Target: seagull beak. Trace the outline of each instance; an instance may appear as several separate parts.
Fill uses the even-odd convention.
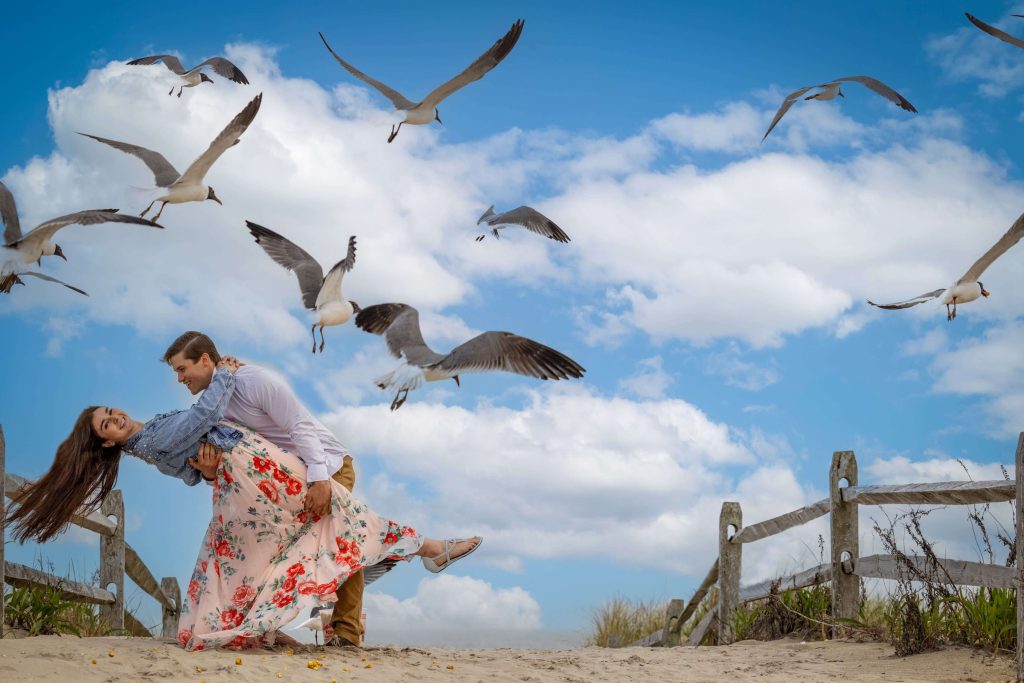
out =
[[[457,375],[452,378],[456,383],[460,388],[461,386],[460,380],[458,375]]]
[[[54,255],[59,257],[66,261],[67,261],[67,258],[59,245],[55,245],[55,251]]]
[[[983,289],[982,291],[982,295],[987,298],[988,297],[989,297],[991,293],[988,291]]]
[[[435,110],[435,120],[442,125],[443,125],[443,121],[441,119],[439,115],[439,111]]]

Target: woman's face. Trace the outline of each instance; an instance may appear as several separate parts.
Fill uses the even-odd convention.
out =
[[[107,447],[125,442],[132,433],[134,426],[133,420],[122,409],[107,407],[99,407],[93,411],[91,424],[94,432],[101,438],[105,440],[104,446]]]

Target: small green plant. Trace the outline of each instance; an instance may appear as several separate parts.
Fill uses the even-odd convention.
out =
[[[28,632],[30,636],[68,633],[81,636],[79,629],[67,616],[67,608],[71,603],[63,598],[59,586],[16,586],[5,597],[5,621],[9,627],[21,629]]]
[[[657,602],[632,601],[624,598],[614,598],[606,602],[594,612],[591,618],[594,630],[586,640],[586,644],[602,647],[621,647],[626,646],[650,634],[663,628],[665,616],[666,604]]]

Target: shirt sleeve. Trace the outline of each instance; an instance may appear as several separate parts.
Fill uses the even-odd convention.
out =
[[[224,411],[231,397],[235,383],[234,375],[225,369],[219,368],[215,372],[210,384],[196,403],[189,409],[176,414],[170,418],[171,422],[166,442],[162,446],[162,450],[177,451],[192,442],[198,443],[199,438],[222,420]],[[190,467],[193,472],[198,476],[199,472]],[[187,482],[191,485],[198,482]]]
[[[314,418],[298,399],[290,387],[281,380],[266,372],[260,372],[259,381],[253,383],[253,397],[259,406],[273,421],[280,428],[287,431],[297,450],[297,455],[307,467],[307,481],[312,482],[326,480],[330,478],[326,462],[326,455],[318,435]]]

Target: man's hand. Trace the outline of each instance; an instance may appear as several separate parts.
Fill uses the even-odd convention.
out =
[[[217,365],[217,368],[223,368],[228,370],[233,375],[237,369],[243,365],[243,364],[233,357],[225,355]]]
[[[309,484],[308,491],[304,501],[304,509],[313,515],[322,517],[326,516],[330,513],[331,499],[331,487],[329,481],[323,480]]]
[[[200,444],[197,458],[190,458],[189,463],[201,473],[203,477],[209,480],[215,479],[217,470],[221,462],[223,450],[206,442]]]

